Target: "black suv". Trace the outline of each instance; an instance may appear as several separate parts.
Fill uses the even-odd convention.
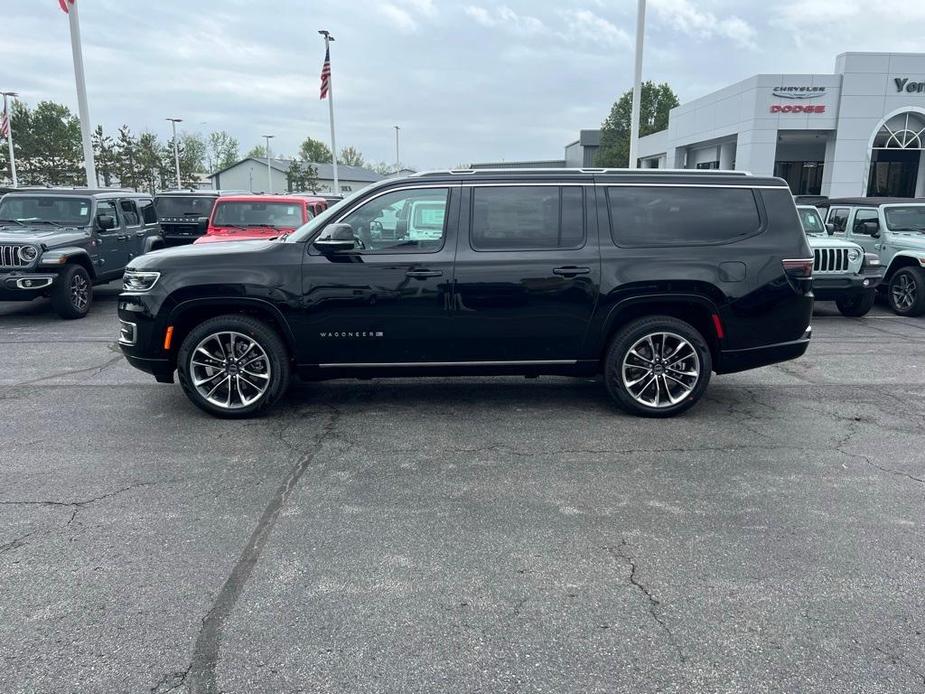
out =
[[[670,416],[689,408],[702,396],[712,373],[735,372],[802,356],[810,339],[812,257],[786,182],[734,173],[562,169],[436,172],[377,183],[338,203],[284,239],[175,248],[134,261],[126,272],[119,307],[122,349],[132,365],[170,383],[176,370],[184,391],[197,406],[218,416],[246,416],[268,408],[285,390],[293,372],[304,379],[422,375],[547,374],[590,376],[602,373],[610,394],[626,410],[644,416]]]
[[[114,190],[66,189],[21,189],[5,194],[0,201],[0,301],[26,301],[42,296],[50,296],[54,309],[62,318],[80,318],[86,315],[92,301],[92,286],[118,279],[132,259],[163,244],[151,196],[139,193]]]
[[[210,216],[216,199],[224,195],[241,193],[243,191],[230,191],[186,189],[164,191],[155,195],[155,209],[167,244],[171,246],[193,243],[196,239],[206,233]]]

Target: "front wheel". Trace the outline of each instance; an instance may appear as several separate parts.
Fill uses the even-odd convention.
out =
[[[890,280],[887,295],[891,309],[897,314],[903,316],[919,316],[925,313],[925,270],[917,267],[904,267],[895,272]]]
[[[183,341],[178,354],[178,377],[184,392],[196,406],[212,415],[224,418],[242,418],[260,414],[270,408],[287,389],[290,377],[290,368],[287,350],[277,332],[263,322],[247,316],[226,315],[207,320],[193,329]]]
[[[55,311],[62,319],[77,319],[85,317],[89,310],[93,295],[92,281],[86,269],[80,265],[72,264],[65,267],[53,284],[50,293],[52,305]]]
[[[870,311],[874,304],[876,299],[876,289],[872,289],[843,297],[836,298],[836,306],[842,315],[848,317],[861,317],[865,315]]]
[[[621,408],[632,414],[647,417],[669,417],[690,409],[702,396],[711,378],[712,362],[710,351],[702,335],[690,324],[671,316],[654,316],[636,320],[621,328],[613,338],[605,360],[605,381],[609,393]]]

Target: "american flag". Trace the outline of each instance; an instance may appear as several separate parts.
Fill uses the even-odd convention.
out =
[[[326,48],[326,54],[321,73],[320,99],[323,100],[328,96],[330,87],[331,70],[330,61],[329,48]]]
[[[59,0],[59,4],[62,11],[69,14],[69,4],[72,5],[75,3],[75,0]]]
[[[8,114],[5,107],[3,111],[0,115],[0,140],[8,138],[10,133],[10,122]]]

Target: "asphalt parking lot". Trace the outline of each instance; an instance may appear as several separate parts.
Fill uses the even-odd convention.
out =
[[[116,347],[115,286],[100,290],[90,317],[76,322],[59,321],[46,303],[0,305],[2,436],[0,489],[0,691],[5,692],[437,692],[657,691],[671,692],[925,692],[925,319],[901,319],[879,308],[864,319],[845,319],[823,303],[814,320],[815,341],[799,361],[713,380],[706,402],[670,422],[635,419],[616,412],[597,382],[562,378],[341,381],[298,387],[268,419],[222,422],[196,411],[176,386],[160,385],[126,365]]]

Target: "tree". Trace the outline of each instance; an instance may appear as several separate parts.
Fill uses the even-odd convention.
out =
[[[299,157],[302,161],[316,163],[332,163],[333,159],[331,151],[323,142],[307,137],[300,146]]]
[[[159,141],[156,134],[149,132],[143,132],[138,136],[137,145],[137,160],[140,173],[141,181],[150,193],[154,194],[157,190],[169,187],[174,181],[171,175],[172,168],[165,163],[172,160],[172,148],[170,152],[170,157],[167,156],[168,150]]]
[[[614,105],[602,125],[600,147],[595,158],[595,165],[607,167],[626,167],[629,163],[629,147],[632,100],[632,90],[627,90]],[[667,83],[656,84],[648,80],[641,85],[640,114],[640,137],[668,128],[669,111],[680,103],[676,95]]]
[[[103,129],[102,125],[98,125],[91,135],[91,140],[93,148],[96,166],[97,182],[98,187],[101,183],[104,187],[111,187],[116,162],[115,149],[115,144],[111,136],[105,135]]]
[[[267,157],[267,150],[265,146],[266,145],[258,144],[248,151],[245,157],[251,157],[255,158],[264,159]]]
[[[379,162],[374,165],[371,165],[372,170],[379,174],[383,176],[387,176],[397,172],[393,164],[388,164],[384,162]]]
[[[225,131],[219,131],[210,133],[208,140],[209,173],[216,171],[222,170],[231,166],[239,160],[239,147],[238,140]]]
[[[195,175],[202,172],[205,168],[205,158],[207,151],[207,146],[204,140],[197,134],[181,133],[178,137],[178,145],[177,158],[179,159],[180,177],[183,185],[192,185],[195,181]],[[166,168],[175,173],[172,178],[176,179],[174,155],[174,143],[172,138],[165,147],[165,153],[167,157]]]
[[[25,102],[13,100],[11,117],[18,177],[20,184],[29,185],[81,185],[86,184],[83,167],[83,160],[79,122],[66,106],[48,101],[39,102],[33,110]],[[9,170],[6,148],[2,147],[2,157],[4,169]]]
[[[317,168],[309,163],[303,162],[293,159],[286,174],[287,180],[287,187],[289,192],[310,192],[315,193],[319,185],[318,172]]]
[[[349,146],[342,149],[339,156],[339,163],[350,166],[365,167],[366,163],[362,154],[359,150],[352,146]]]
[[[143,181],[138,160],[138,141],[126,124],[120,128],[114,147],[114,161],[113,168],[121,186],[138,190]]]

